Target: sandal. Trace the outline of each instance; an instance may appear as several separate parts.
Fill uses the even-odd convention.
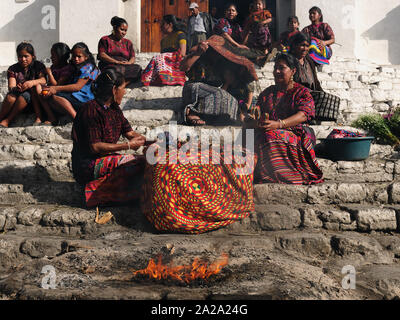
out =
[[[205,121],[199,118],[187,118],[187,121],[186,121],[188,125],[196,126],[200,126],[205,125]]]

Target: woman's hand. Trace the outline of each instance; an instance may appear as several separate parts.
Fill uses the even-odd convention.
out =
[[[34,85],[33,81],[27,81],[21,84],[18,84],[17,86],[20,92],[23,92],[32,88]]]
[[[198,46],[197,50],[197,54],[201,55],[207,51],[209,47],[208,42],[206,41],[201,42]]]
[[[139,149],[140,147],[145,145],[146,139],[144,136],[140,135],[129,140],[128,144],[130,149],[135,150]]]
[[[47,92],[46,97],[49,97],[57,94],[57,92],[58,92],[56,87],[55,86],[51,86],[49,87],[48,88],[48,94]]]
[[[264,129],[268,131],[276,130],[281,128],[281,123],[278,121],[268,120],[264,120],[266,121],[259,121],[258,126],[260,128]]]

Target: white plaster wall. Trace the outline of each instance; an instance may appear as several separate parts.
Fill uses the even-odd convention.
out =
[[[112,28],[110,21],[113,16],[124,16],[124,6],[122,0],[60,0],[60,41],[67,43],[71,47],[78,42],[83,42],[88,45],[92,53],[97,53],[98,41],[102,36],[111,34]]]
[[[357,25],[356,44],[355,49],[358,57],[365,59],[372,60],[377,63],[382,64],[400,64],[400,30],[399,26],[400,16],[400,0],[385,0],[372,3],[364,0],[357,0]]]
[[[17,62],[15,51],[16,47],[20,42],[25,41],[32,43],[35,49],[38,60],[48,56],[51,44],[58,41],[58,22],[59,0],[0,0],[0,66],[6,66]],[[48,11],[45,9],[50,7],[54,13],[48,21]]]
[[[356,21],[356,0],[338,0],[334,1],[322,0],[296,0],[296,14],[299,18],[301,26],[300,29],[301,29],[310,24],[309,15],[309,9],[314,6],[317,6],[321,8],[324,18],[324,22],[327,22],[332,28],[335,34],[336,43],[332,47],[334,54],[346,57],[355,57]],[[361,0],[367,4],[370,1]]]
[[[124,4],[124,17],[127,21],[129,25],[128,32],[126,37],[133,42],[134,47],[135,51],[139,51],[141,47],[141,0],[127,0]]]

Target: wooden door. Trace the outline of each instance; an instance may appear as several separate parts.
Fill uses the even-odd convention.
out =
[[[162,17],[168,14],[172,14],[182,19],[187,19],[189,12],[188,10],[190,3],[195,1],[185,0],[141,0],[141,52],[160,52],[160,43],[162,38],[161,25]],[[197,0],[201,12],[208,12],[208,6],[209,0]]]
[[[142,0],[141,5],[141,49],[142,52],[160,52],[160,42],[162,38],[161,25],[162,18],[164,14],[164,0]]]

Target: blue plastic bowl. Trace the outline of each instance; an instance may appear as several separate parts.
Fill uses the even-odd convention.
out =
[[[348,138],[330,139],[320,139],[323,144],[324,148],[324,153],[326,157],[334,161],[356,161],[368,159],[370,151],[371,143],[376,137],[346,137]]]

